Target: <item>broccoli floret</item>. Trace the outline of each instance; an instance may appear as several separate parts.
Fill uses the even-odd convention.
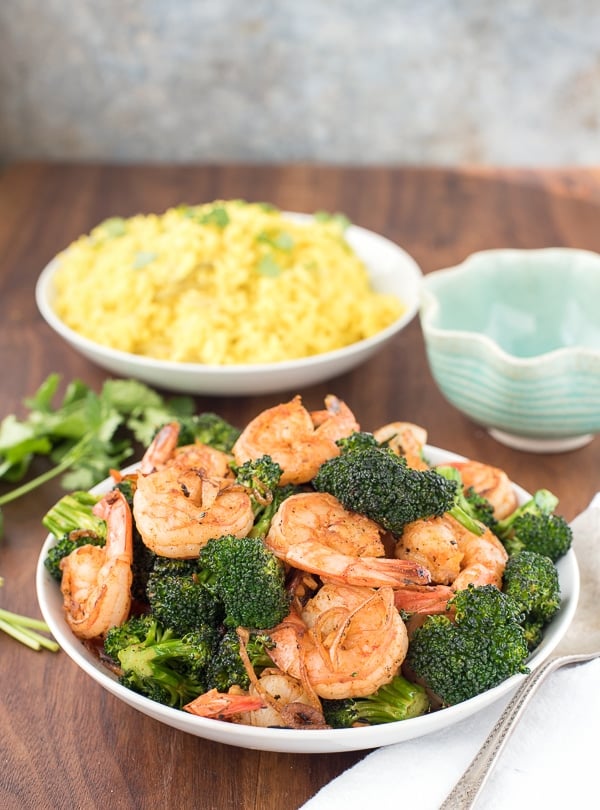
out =
[[[133,550],[131,594],[133,599],[142,607],[147,607],[149,603],[147,595],[147,585],[149,576],[153,568],[156,556],[144,542],[134,520],[132,523],[132,538]],[[119,490],[126,499],[129,506],[133,511],[133,501],[136,485],[137,476],[127,476],[115,485],[115,489]]]
[[[43,525],[57,540],[54,546],[50,548],[44,561],[46,569],[57,582],[61,582],[62,578],[61,561],[77,548],[89,544],[99,546],[105,545],[106,531],[106,521],[92,513],[93,507],[100,498],[85,491],[76,491],[61,498],[46,514],[42,520]]]
[[[250,680],[240,654],[240,640],[235,629],[227,629],[220,640],[218,646],[207,667],[206,673],[207,689],[215,688],[220,692],[227,692],[231,686],[236,685],[246,690],[250,684]],[[255,673],[259,678],[263,668],[275,666],[267,651],[274,646],[267,635],[262,633],[251,633],[246,646],[247,653]]]
[[[533,621],[523,620],[522,625],[527,645],[529,650],[532,651],[541,643],[544,633],[545,623]]]
[[[216,642],[215,631],[208,627],[179,637],[170,629],[163,629],[154,619],[130,620],[125,626],[109,631],[105,644],[105,652],[118,662],[121,670],[119,677],[120,683],[138,693],[163,704],[179,708],[206,690],[205,669],[212,656]],[[136,622],[129,633],[130,621]],[[126,642],[126,646],[119,645]]]
[[[340,447],[342,453],[351,452],[367,449],[371,447],[375,447],[384,446],[377,441],[372,433],[361,431],[356,431],[347,436],[337,440],[336,444]]]
[[[240,465],[231,464],[235,473],[237,483],[249,489],[254,517],[254,525],[249,533],[250,537],[264,537],[268,530],[273,516],[283,501],[291,495],[299,491],[299,487],[289,484],[282,487],[278,485],[282,472],[282,467],[267,454],[255,460],[250,460]]]
[[[289,484],[282,487],[277,487],[272,490],[270,500],[267,501],[261,510],[256,510],[254,525],[248,534],[251,538],[264,538],[268,531],[274,515],[283,501],[292,495],[301,491],[301,488],[293,484]]]
[[[59,539],[55,545],[49,549],[44,562],[45,568],[49,572],[53,579],[60,583],[62,579],[61,561],[76,549],[84,545],[89,545],[104,546],[105,539],[94,534],[88,534],[84,532],[70,532]]]
[[[216,449],[230,453],[241,431],[217,414],[210,412],[206,412],[179,420],[180,426],[178,445],[186,445],[198,442],[208,445]]]
[[[333,700],[321,700],[326,723],[334,728],[347,728],[357,725],[366,724],[373,725],[404,720],[425,714],[430,709],[430,702],[425,689],[420,685],[411,682],[401,675],[396,675],[390,683],[381,687],[374,693],[368,697]]]
[[[524,550],[530,550],[546,556],[555,562],[570,550],[572,542],[572,529],[563,517],[553,513],[559,501],[554,494],[542,488],[535,493],[533,497],[520,506],[507,517],[497,523],[495,532],[503,543],[510,556]]]
[[[485,525],[493,532],[496,528],[497,520],[494,514],[494,508],[488,499],[476,492],[472,486],[464,489],[464,496],[468,505],[468,511],[475,519]]]
[[[524,621],[529,625],[538,625],[542,627],[550,621],[560,608],[560,589],[558,571],[550,558],[532,551],[525,550],[509,557],[504,572],[502,589],[518,603],[524,616]]]
[[[283,471],[280,465],[268,455],[264,455],[259,458],[247,461],[239,465],[232,464],[232,468],[235,474],[237,483],[249,489],[255,496],[258,500],[268,498],[271,492],[278,484]]]
[[[93,508],[101,498],[86,491],[76,491],[62,497],[45,515],[42,519],[42,523],[47,530],[58,539],[73,531],[82,530],[90,534],[94,534],[101,538],[106,538],[106,521],[93,513]]]
[[[184,634],[196,630],[204,625],[217,626],[223,619],[222,609],[212,587],[207,584],[206,579],[198,560],[190,560],[170,559],[156,556],[152,570],[148,577],[146,592],[152,614],[161,625],[171,628],[176,634]]]
[[[285,575],[283,565],[273,553],[267,548],[259,537],[238,537],[227,535],[210,541],[201,549],[199,557],[200,564],[210,575],[210,584],[223,604],[225,613],[224,623],[229,627],[271,628],[280,622],[289,612],[289,597],[285,587]]]
[[[132,645],[142,643],[146,638],[155,625],[155,620],[148,614],[131,616],[127,621],[120,625],[110,628],[106,635],[104,642],[104,651],[109,658],[118,663],[118,653],[123,649]]]
[[[521,622],[523,617],[518,603],[493,585],[471,586],[458,592],[448,603],[448,615],[429,615],[424,623],[414,631],[405,661],[410,671],[446,705],[453,705],[469,699],[496,686],[514,674],[528,672],[526,661],[529,651]]]
[[[456,481],[447,479],[433,469],[417,470],[408,467],[404,459],[385,447],[367,446],[361,449],[349,450],[325,462],[320,468],[313,482],[318,491],[330,493],[340,501],[345,508],[365,515],[395,534],[401,534],[405,525],[421,518],[440,516],[447,512],[461,511],[456,517],[464,523],[463,510],[455,510],[458,488]],[[480,529],[475,525],[475,529],[481,534]]]

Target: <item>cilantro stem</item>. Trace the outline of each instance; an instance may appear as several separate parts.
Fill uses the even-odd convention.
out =
[[[49,633],[49,628],[43,621],[15,614],[0,608],[0,629],[18,641],[35,650],[39,650],[43,648],[53,651],[58,651],[59,645],[53,639],[49,639],[35,631],[42,630]]]
[[[26,494],[41,485],[65,472],[74,462],[77,458],[86,440],[85,438],[71,448],[71,449],[56,466],[34,478],[22,485],[0,496],[0,506],[4,505]]]

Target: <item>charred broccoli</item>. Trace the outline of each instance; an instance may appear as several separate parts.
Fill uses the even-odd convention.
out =
[[[367,724],[372,725],[399,721],[419,716],[429,711],[430,703],[425,688],[409,681],[401,675],[396,675],[389,684],[380,687],[375,693],[366,697],[333,700],[325,699],[321,702],[326,723],[334,728],[347,728],[357,725]]]
[[[207,689],[203,673],[216,645],[215,630],[205,627],[198,631],[178,636],[170,629],[163,629],[151,615],[129,619],[125,624],[109,630],[103,647],[107,655],[120,666],[119,682],[134,691],[162,704],[180,708]]]
[[[205,412],[185,418],[179,419],[180,429],[178,441],[178,445],[185,445],[197,442],[208,445],[216,449],[229,453],[232,449],[241,432],[240,430],[215,413]]]
[[[254,525],[248,533],[250,537],[265,537],[274,514],[285,499],[300,489],[293,485],[278,486],[282,471],[282,467],[268,455],[264,455],[258,459],[247,461],[240,465],[231,464],[236,477],[236,482],[249,489],[254,515]]]
[[[207,666],[206,673],[207,690],[214,688],[221,692],[227,692],[231,686],[236,685],[246,690],[250,684],[250,680],[242,659],[240,655],[240,640],[236,630],[229,628],[221,637],[215,652]],[[273,661],[269,656],[268,651],[273,645],[268,635],[260,633],[250,633],[246,646],[246,652],[256,675],[259,676],[264,668],[274,666]]]
[[[522,623],[526,631],[529,648],[533,649],[540,642],[544,628],[560,608],[560,589],[558,571],[550,558],[532,551],[521,551],[509,558],[505,567],[502,590],[517,602],[524,617]]]
[[[398,456],[389,448],[375,445],[361,437],[351,437],[338,443],[342,450],[341,454],[325,462],[320,468],[313,482],[318,491],[329,493],[338,499],[346,509],[364,514],[394,534],[401,534],[405,525],[421,518],[440,516],[448,511],[472,530],[481,533],[481,528],[467,516],[458,503],[459,488],[456,480],[449,480],[434,469],[418,470],[408,467],[404,458]]]
[[[458,591],[448,604],[448,614],[428,616],[422,625],[414,631],[406,658],[407,669],[445,705],[453,705],[469,699],[496,686],[514,674],[528,672],[526,661],[529,651],[522,624],[521,606],[512,598],[492,585],[476,586],[470,585],[467,589]]]
[[[497,523],[495,532],[503,543],[510,556],[524,550],[534,551],[548,557],[554,562],[568,552],[572,543],[572,530],[564,518],[553,513],[559,501],[554,494],[542,488],[534,493],[533,497],[520,506],[507,517]]]
[[[156,556],[152,570],[148,578],[146,592],[152,614],[161,625],[171,628],[175,633],[183,634],[197,630],[205,625],[218,626],[223,618],[223,609],[212,588],[206,582],[207,578],[198,560],[172,559]]]
[[[200,552],[199,562],[204,571],[205,580],[222,603],[225,614],[224,623],[230,627],[271,628],[280,622],[289,612],[289,598],[285,586],[285,575],[283,565],[258,537],[238,537],[228,535],[209,540]]]
[[[132,568],[132,580],[131,591],[132,597],[140,606],[144,607],[148,605],[147,588],[148,579],[153,567],[156,555],[144,542],[134,520],[132,524],[133,557]],[[114,486],[125,496],[130,509],[133,509],[133,501],[136,485],[137,476],[126,476]]]

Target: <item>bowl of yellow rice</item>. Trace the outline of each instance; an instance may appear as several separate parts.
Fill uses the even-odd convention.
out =
[[[77,239],[47,265],[36,283],[36,300],[40,313],[51,328],[88,359],[111,372],[174,391],[212,395],[242,395],[295,389],[337,376],[366,361],[414,318],[418,310],[421,270],[411,256],[388,239],[350,223],[342,215],[319,212],[311,215],[285,212],[267,204],[220,200],[200,205],[174,207],[161,214],[140,214],[129,218],[111,217]]]

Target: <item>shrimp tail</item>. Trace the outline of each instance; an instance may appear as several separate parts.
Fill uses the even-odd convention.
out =
[[[397,609],[409,613],[428,614],[428,615],[444,613],[447,609],[448,601],[453,597],[455,592],[449,586],[443,585],[437,585],[435,586],[414,586],[401,589],[395,590],[394,595],[394,603]]]
[[[220,693],[215,689],[211,689],[184,706],[183,709],[198,716],[216,719],[225,719],[242,712],[253,711],[263,708],[266,704],[260,697],[254,697],[246,694]]]

